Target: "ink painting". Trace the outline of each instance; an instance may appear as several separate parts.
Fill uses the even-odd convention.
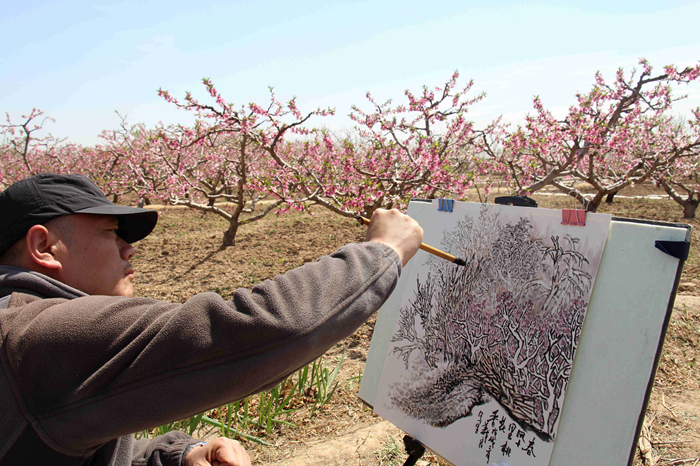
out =
[[[374,410],[444,458],[456,465],[485,465],[507,463],[513,466],[544,466],[549,463],[579,338],[608,233],[611,216],[587,213],[585,225],[562,225],[562,212],[555,210],[455,202],[453,212],[439,212],[436,207],[426,214],[431,218],[416,219],[424,226],[426,242],[466,261],[466,267],[420,252],[402,280],[407,280],[374,402]]]

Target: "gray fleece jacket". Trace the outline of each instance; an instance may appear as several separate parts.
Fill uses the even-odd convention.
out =
[[[29,463],[59,465],[122,465],[139,464],[179,466],[184,448],[195,441],[180,432],[137,444],[130,433],[187,417],[271,387],[325,352],[338,341],[352,334],[367,318],[379,308],[393,290],[401,270],[400,258],[391,248],[378,242],[346,245],[330,255],[266,281],[250,290],[238,289],[230,302],[213,293],[201,293],[180,305],[146,298],[91,296],[37,273],[11,267],[0,268],[0,466]]]

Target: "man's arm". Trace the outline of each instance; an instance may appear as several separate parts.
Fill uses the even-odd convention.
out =
[[[340,340],[348,336],[382,305],[396,284],[403,260],[408,260],[420,243],[415,227],[403,228],[404,235],[415,239],[407,241],[391,237],[389,223],[400,225],[406,219],[393,213],[378,213],[373,217],[367,243],[347,245],[330,255],[260,284],[251,290],[237,290],[230,302],[213,293],[198,294],[183,304],[162,303],[153,299],[89,296],[72,300],[27,298],[28,303],[2,326],[13,373],[38,433],[48,442],[66,452],[85,453],[118,436],[193,415],[271,387],[317,357]]]

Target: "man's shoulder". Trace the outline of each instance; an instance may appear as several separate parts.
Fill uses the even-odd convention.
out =
[[[48,298],[39,295],[27,290],[17,290],[12,292],[3,298],[3,300],[6,300],[6,306],[0,306],[0,309],[5,308],[16,308],[25,306],[33,302],[48,299]],[[63,298],[49,298],[53,301],[55,300],[64,301],[67,299]]]

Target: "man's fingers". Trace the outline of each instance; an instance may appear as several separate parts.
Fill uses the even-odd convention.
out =
[[[251,462],[247,453],[240,443],[234,440],[226,438],[218,438],[202,446],[197,447],[190,451],[185,459],[185,466],[250,466]]]
[[[367,231],[366,240],[369,241],[381,242],[391,246],[399,255],[404,266],[417,251],[421,243],[423,236],[423,230],[415,220],[396,210],[377,209],[373,214]]]
[[[220,445],[216,445],[212,455],[212,466],[250,466],[251,462],[249,456],[240,443],[234,440],[221,438],[216,441],[222,441]]]

